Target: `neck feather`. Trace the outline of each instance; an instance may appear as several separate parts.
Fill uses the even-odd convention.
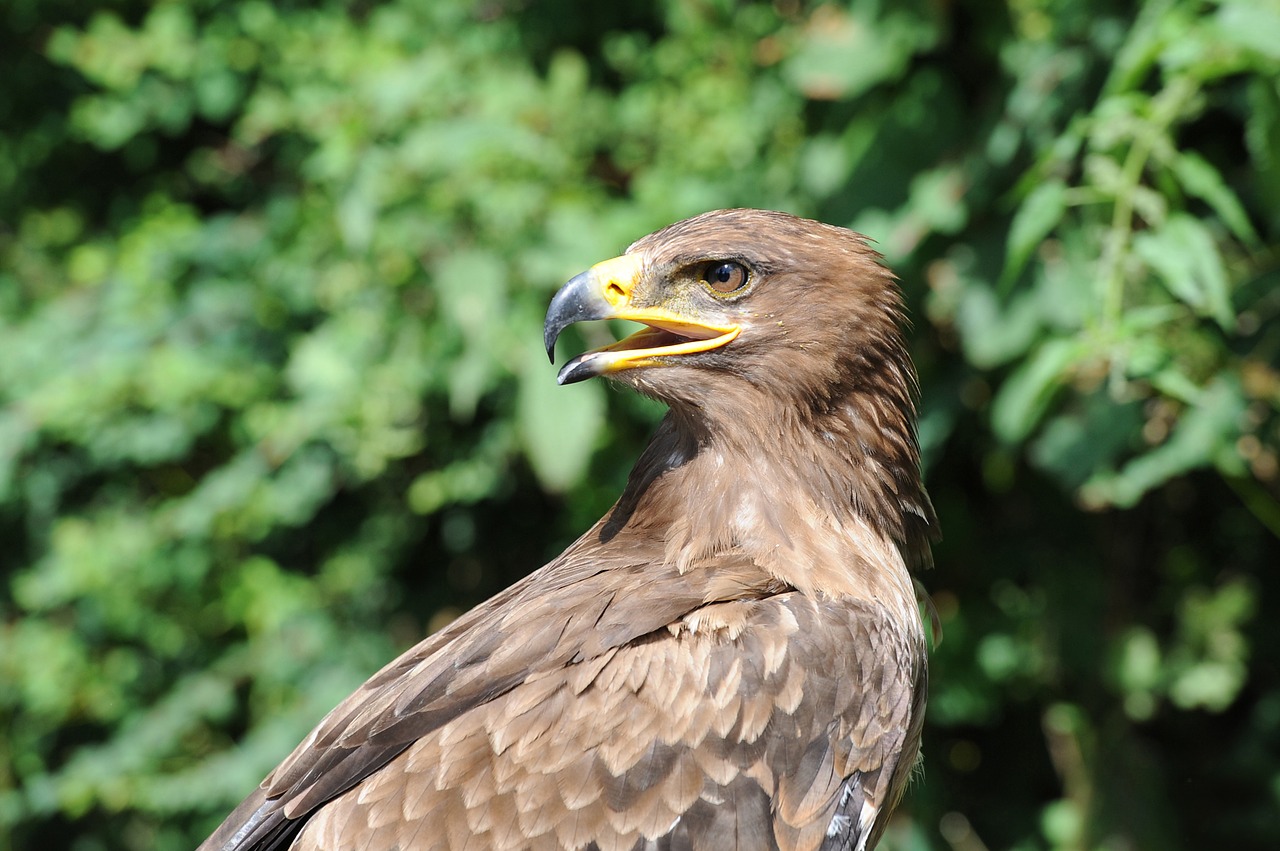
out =
[[[750,399],[720,399],[716,406],[675,405],[634,468],[626,490],[601,530],[609,538],[633,521],[651,527],[665,539],[665,558],[683,571],[725,553],[742,553],[796,588],[810,592],[885,594],[914,596],[907,568],[926,565],[935,525],[933,511],[919,477],[919,455],[914,432],[913,378],[906,357],[876,369],[855,371],[832,392],[802,404],[761,393]]]

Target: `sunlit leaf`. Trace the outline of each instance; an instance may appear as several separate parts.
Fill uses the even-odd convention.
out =
[[[594,452],[599,434],[604,425],[605,401],[601,381],[591,381],[559,388],[543,363],[522,372],[518,398],[517,419],[520,436],[534,470],[545,487],[553,491],[563,491],[582,477]]]
[[[992,404],[991,415],[992,428],[1002,440],[1011,442],[1023,440],[1038,424],[1054,398],[1065,386],[1064,379],[1069,369],[1085,352],[1083,345],[1075,340],[1058,338],[1043,343],[1002,385]]]
[[[915,52],[932,43],[937,34],[932,22],[906,11],[884,16],[874,15],[872,3],[855,3],[851,10],[846,11],[834,5],[818,6],[808,22],[800,48],[789,60],[786,67],[787,74],[807,97],[821,100],[855,97],[876,83],[899,75]]]
[[[1280,31],[1280,6],[1272,0],[1225,0],[1218,9],[1215,20],[1217,31],[1223,36],[1235,43],[1253,50],[1275,61],[1280,61],[1280,45],[1275,37]]]

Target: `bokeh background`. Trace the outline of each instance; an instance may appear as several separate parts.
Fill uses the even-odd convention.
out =
[[[946,535],[926,576],[945,634],[934,654],[924,767],[884,845],[891,851],[1030,849],[1256,849],[1280,847],[1280,8],[1279,0],[942,0],[575,2],[570,0],[5,1],[0,10],[0,849],[189,849],[343,696],[399,650],[544,562],[608,508],[661,409],[598,382],[559,389],[541,348],[541,314],[558,284],[656,227],[708,209],[742,205],[790,210],[870,234],[900,274],[913,311],[927,477]],[[568,334],[561,351],[599,343],[620,330],[597,326]]]

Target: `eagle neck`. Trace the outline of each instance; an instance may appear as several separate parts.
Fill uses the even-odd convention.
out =
[[[915,610],[915,594],[907,566],[920,562],[928,542],[912,539],[912,519],[927,530],[933,515],[920,482],[909,386],[903,398],[884,399],[884,389],[849,386],[843,392],[805,406],[760,398],[747,405],[735,400],[736,417],[720,417],[706,407],[673,406],[633,471],[625,493],[604,525],[605,535],[637,522],[663,536],[665,560],[683,571],[714,564],[717,558],[746,556],[785,583],[814,595],[855,596],[892,601],[895,608]]]

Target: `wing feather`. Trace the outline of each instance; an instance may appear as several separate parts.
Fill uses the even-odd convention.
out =
[[[582,664],[597,669],[588,677],[573,663],[514,687],[410,745],[406,752],[324,806],[305,824],[295,849],[346,848],[374,833],[380,838],[369,850],[402,847],[429,832],[456,839],[496,848],[523,848],[554,840],[566,847],[815,849],[862,847],[884,828],[878,819],[863,821],[865,812],[889,812],[916,751],[919,673],[906,646],[913,638],[888,635],[890,619],[867,604],[816,600],[789,590],[756,600],[736,639],[726,629],[662,630]],[[854,647],[838,639],[852,630],[854,621],[865,621],[879,640]],[[743,651],[772,643],[785,644],[785,658],[770,669],[763,655]],[[864,688],[884,686],[893,693],[889,700],[859,700]],[[511,744],[522,731],[540,731],[523,749]],[[402,808],[397,820],[386,818],[393,801]],[[397,790],[395,799],[377,793],[378,786]]]

